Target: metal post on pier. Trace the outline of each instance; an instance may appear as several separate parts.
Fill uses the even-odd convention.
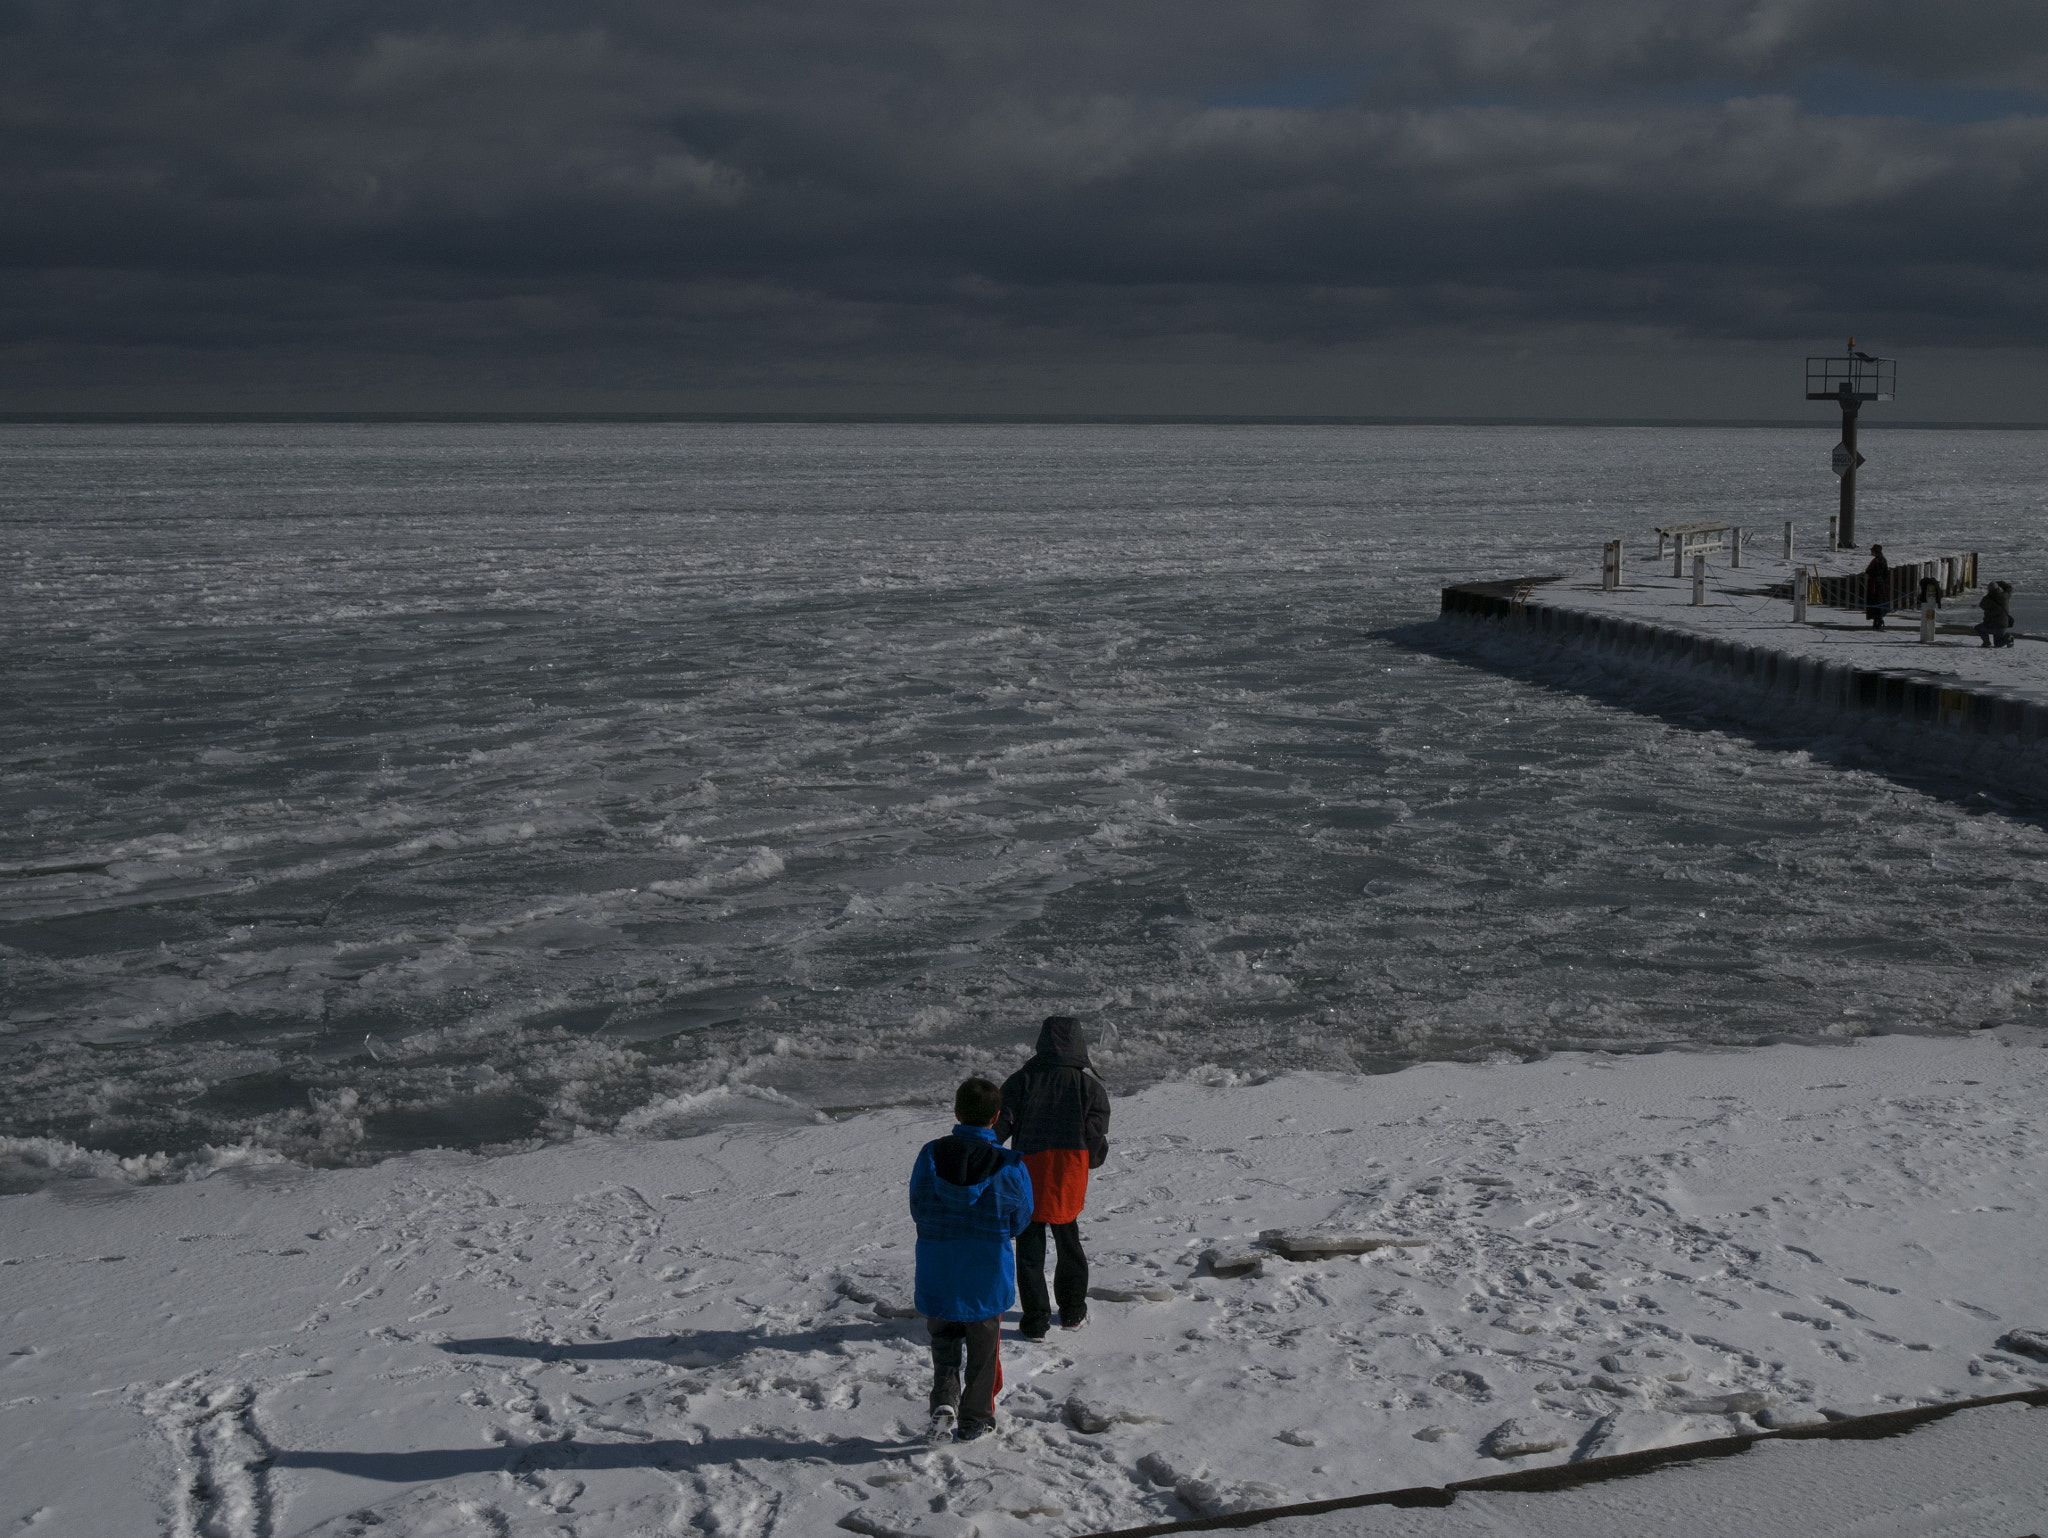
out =
[[[1858,350],[1851,336],[1845,356],[1809,356],[1806,361],[1806,398],[1811,401],[1831,401],[1842,411],[1842,437],[1832,454],[1832,468],[1840,479],[1839,507],[1831,536],[1831,548],[1855,549],[1856,469],[1865,462],[1857,450],[1857,428],[1861,405],[1867,401],[1889,401],[1895,398],[1895,360],[1874,357]]]
[[[1794,624],[1806,624],[1809,586],[1808,568],[1802,564],[1794,570],[1792,585],[1793,619]]]
[[[1705,596],[1706,559],[1704,555],[1695,555],[1693,567],[1692,586],[1692,606],[1705,606]]]
[[[1743,531],[1741,525],[1731,527],[1731,567],[1740,568],[1742,561]]]
[[[1622,551],[1622,540],[1616,539],[1607,542],[1603,550],[1602,591],[1617,591],[1621,585]]]
[[[1682,578],[1684,574],[1684,562],[1686,551],[1685,539],[1682,535],[1674,536],[1673,545],[1674,562],[1673,573],[1673,578]]]
[[[1795,549],[1794,532],[1794,521],[1786,520],[1784,524],[1784,559],[1788,562],[1792,561]]]
[[[1840,549],[1839,536],[1839,514],[1830,514],[1829,519],[1828,550],[1833,551]]]

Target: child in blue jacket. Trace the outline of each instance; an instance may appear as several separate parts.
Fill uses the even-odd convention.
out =
[[[1031,1220],[1034,1193],[1022,1157],[999,1146],[992,1129],[1001,1109],[1001,1092],[992,1081],[976,1077],[961,1083],[953,1103],[957,1124],[949,1136],[926,1143],[917,1157],[909,1187],[910,1208],[917,1227],[915,1305],[927,1319],[934,1364],[931,1434],[938,1441],[951,1436],[957,1418],[959,1441],[972,1440],[994,1429],[994,1396],[1001,1386],[999,1347],[1001,1315],[1016,1302],[1012,1241]],[[962,1387],[962,1355],[965,1359],[965,1392]]]

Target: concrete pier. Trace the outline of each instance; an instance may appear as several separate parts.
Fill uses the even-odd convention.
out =
[[[1795,715],[1837,732],[1877,733],[1920,758],[1965,759],[1985,778],[2028,793],[2048,793],[2048,643],[2031,638],[1988,652],[1956,621],[1977,619],[1973,593],[1952,609],[1939,645],[1922,645],[1917,617],[1901,614],[1897,626],[1878,633],[1835,610],[1816,622],[1794,623],[1791,603],[1760,587],[1735,584],[1750,572],[1724,570],[1714,603],[1696,608],[1689,602],[1691,582],[1637,580],[1619,592],[1548,577],[1462,583],[1442,590],[1441,620],[1506,642],[1502,663],[1527,662],[1534,647],[1564,658],[1576,653],[1607,666],[1662,682],[1691,682],[1739,709],[1747,702],[1776,716]]]

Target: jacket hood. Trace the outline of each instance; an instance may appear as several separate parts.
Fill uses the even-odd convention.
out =
[[[1086,1068],[1091,1066],[1083,1038],[1080,1022],[1072,1017],[1055,1015],[1043,1021],[1037,1044],[1036,1060],[1054,1065]]]
[[[1008,1162],[989,1129],[956,1125],[950,1137],[927,1145],[926,1153],[938,1178],[934,1183],[936,1198],[943,1205],[962,1209],[971,1208]],[[956,1138],[960,1144],[949,1150],[945,1145]]]
[[[929,1145],[935,1174],[944,1182],[960,1187],[979,1188],[1004,1168],[1005,1159],[991,1129],[961,1125],[955,1127],[952,1134]]]

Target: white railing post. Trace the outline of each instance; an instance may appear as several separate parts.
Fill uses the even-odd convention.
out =
[[[1684,574],[1685,541],[1682,536],[1675,536],[1673,542],[1674,563],[1673,570],[1673,578],[1682,578]]]
[[[1704,555],[1695,555],[1694,562],[1692,584],[1692,606],[1704,606],[1705,600],[1706,560]]]
[[[1793,560],[1795,551],[1794,534],[1794,521],[1786,520],[1784,524],[1784,558],[1788,563]]]

